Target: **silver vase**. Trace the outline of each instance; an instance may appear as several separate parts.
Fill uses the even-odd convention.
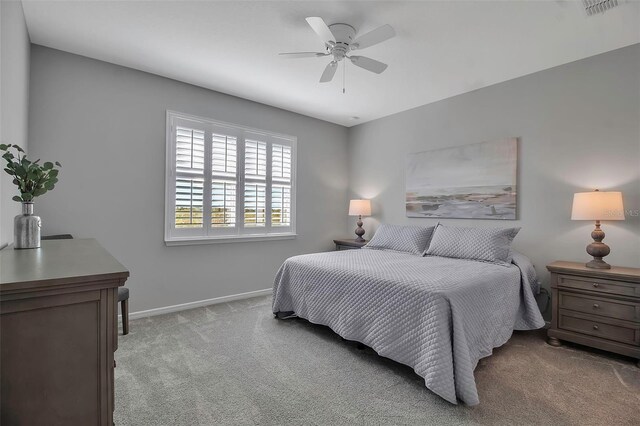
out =
[[[39,248],[40,246],[41,234],[41,220],[39,216],[33,215],[33,202],[22,202],[22,214],[14,217],[14,245],[15,249],[26,249]]]

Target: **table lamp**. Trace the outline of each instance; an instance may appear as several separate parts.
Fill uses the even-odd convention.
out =
[[[371,216],[371,207],[370,200],[360,199],[356,199],[354,200],[350,200],[349,211],[349,216],[358,216],[357,226],[355,233],[358,237],[354,241],[362,242],[366,241],[361,237],[365,234],[365,230],[362,227],[363,223],[362,220],[362,216]]]
[[[602,260],[606,256],[611,252],[609,246],[602,242],[606,234],[600,228],[600,220],[625,220],[622,196],[621,192],[602,192],[596,190],[592,192],[574,193],[571,220],[595,220],[595,228],[591,235],[594,241],[586,247],[587,253],[593,256],[593,260],[586,263],[587,267],[598,269],[610,269],[611,265]]]

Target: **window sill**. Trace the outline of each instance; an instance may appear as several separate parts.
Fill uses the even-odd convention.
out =
[[[169,240],[165,240],[165,246],[171,246],[196,245],[230,243],[251,242],[263,241],[286,240],[295,239],[298,235],[294,233],[285,233],[281,234],[259,235],[254,235],[224,236],[204,237],[182,238],[177,238]]]

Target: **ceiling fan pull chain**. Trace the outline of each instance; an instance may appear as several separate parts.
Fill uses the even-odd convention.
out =
[[[342,89],[343,94],[345,94],[346,78],[346,61],[343,61],[343,91]]]

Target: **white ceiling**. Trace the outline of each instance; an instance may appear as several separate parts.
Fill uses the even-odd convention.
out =
[[[600,15],[588,17],[578,1],[418,1],[374,2],[360,1],[322,2],[308,1],[284,2],[262,1],[44,1],[22,0],[31,42],[149,72],[347,126],[351,126],[500,82],[632,44],[640,42],[640,2],[620,0],[621,6]],[[396,28],[396,38],[357,53],[388,63],[388,69],[380,76],[348,64],[346,72],[346,94],[342,94],[342,69],[332,83],[317,83],[329,58],[285,59],[277,56],[279,52],[322,50],[322,44],[304,20],[309,16],[322,16],[328,24],[345,21],[362,33],[387,23]]]

